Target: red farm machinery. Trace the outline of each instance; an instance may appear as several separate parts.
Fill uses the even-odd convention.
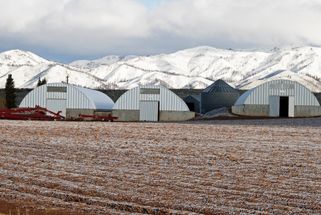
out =
[[[55,121],[66,120],[66,118],[65,117],[61,115],[61,111],[60,111],[56,113],[45,108],[38,106],[33,107],[35,108],[18,108],[4,109],[0,109],[0,119],[17,120],[38,120],[51,121]],[[114,117],[110,114],[106,116],[90,115],[79,114],[78,118],[71,120],[82,121],[114,121],[118,117]]]
[[[63,120],[66,118],[60,114],[62,113],[60,112],[55,113],[45,108],[38,106],[37,106],[33,108],[18,108],[4,109],[0,109],[0,119],[19,120],[43,120],[47,121],[54,120]]]

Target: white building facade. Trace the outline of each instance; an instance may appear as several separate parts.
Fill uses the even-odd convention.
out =
[[[281,79],[267,82],[257,87],[246,92],[242,95],[240,97],[232,108],[232,113],[239,115],[251,116],[274,117],[304,117],[321,116],[321,112],[320,105],[317,99],[313,93],[308,89],[302,85],[297,82],[290,80],[285,80]]]
[[[195,113],[190,111],[188,107],[184,101],[170,90],[162,86],[139,86],[124,93],[116,102],[113,109],[113,116],[117,116],[120,121],[181,121],[190,119],[195,117]]]
[[[20,107],[34,107],[37,105],[46,108],[51,111],[56,112],[61,111],[61,115],[62,115],[68,118],[72,116],[76,116],[78,114],[92,114],[96,111],[111,111],[115,103],[104,93],[98,91],[64,83],[49,83],[36,88],[26,95],[19,106]]]

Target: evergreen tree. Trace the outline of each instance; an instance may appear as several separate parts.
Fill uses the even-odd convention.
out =
[[[42,81],[42,85],[48,84],[47,83],[47,81],[45,77]]]
[[[42,84],[42,80],[41,82],[40,76],[37,83],[37,87],[41,86]]]
[[[38,87],[47,83],[47,82],[46,78],[45,78],[41,80],[39,76],[38,82],[37,84],[37,88]]]
[[[17,107],[16,104],[16,94],[15,90],[14,81],[11,74],[9,74],[7,79],[6,82],[5,90],[6,100],[6,107],[9,108],[13,108]]]

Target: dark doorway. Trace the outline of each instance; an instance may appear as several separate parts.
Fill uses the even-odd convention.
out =
[[[195,112],[195,104],[193,103],[186,103],[190,111]]]
[[[289,117],[289,97],[280,97],[280,112],[279,116],[282,117]]]

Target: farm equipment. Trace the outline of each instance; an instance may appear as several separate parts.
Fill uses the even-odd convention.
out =
[[[38,106],[33,107],[35,108],[20,108],[4,109],[0,109],[0,119],[19,120],[42,120],[46,121],[55,120],[64,120],[65,118],[64,116],[60,115],[62,111],[60,111],[56,113],[45,108]]]
[[[108,121],[112,122],[116,119],[119,117],[115,117],[110,114],[108,116],[104,116],[92,115],[79,114],[79,120],[85,120],[100,121]]]
[[[0,109],[0,119],[17,120],[42,120],[46,121],[57,120],[63,120],[67,119],[65,117],[61,115],[61,111],[60,111],[56,113],[45,108],[38,106],[33,107],[35,108],[20,108],[4,109]],[[106,116],[92,115],[78,114],[78,118],[70,119],[68,120],[84,121],[82,120],[89,121],[109,121],[113,122],[114,120],[118,118],[119,117],[114,117],[110,114]]]

